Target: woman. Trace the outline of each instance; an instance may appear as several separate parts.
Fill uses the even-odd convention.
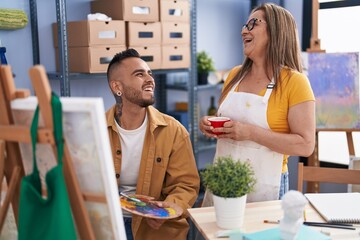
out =
[[[288,190],[288,179],[287,160],[289,155],[302,156],[308,156],[312,154],[315,143],[315,98],[309,82],[306,76],[302,74],[301,57],[296,25],[294,18],[287,10],[274,4],[266,3],[254,9],[242,29],[242,35],[245,59],[242,65],[233,68],[225,82],[219,102],[217,115],[230,117],[231,121],[225,123],[224,127],[214,129],[207,120],[209,116],[204,116],[200,121],[199,126],[202,133],[208,137],[218,138],[215,158],[219,156],[230,155],[236,160],[249,161],[255,170],[257,181],[254,193],[248,195],[248,201],[260,201],[280,199],[283,194]],[[212,205],[210,197],[207,193],[202,206]],[[217,136],[212,132],[224,132]]]

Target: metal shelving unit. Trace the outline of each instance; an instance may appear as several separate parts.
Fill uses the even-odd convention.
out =
[[[188,83],[188,103],[189,111],[188,111],[190,135],[193,146],[196,161],[198,164],[198,116],[197,111],[198,113],[197,104],[198,100],[197,93],[195,89],[196,84],[197,80],[197,60],[196,56],[197,52],[197,27],[196,23],[197,1],[195,0],[190,0],[190,28],[191,32],[190,34],[191,56],[191,66],[190,77]]]
[[[205,85],[200,85],[194,86],[195,90],[198,91],[210,89],[214,89],[218,88],[221,89],[223,85],[222,83],[220,84],[213,85],[209,84]],[[189,90],[188,85],[184,84],[173,84],[171,85],[166,85],[166,88],[169,89],[183,91],[187,91]]]
[[[56,0],[56,9],[58,38],[59,59],[60,67],[59,75],[60,85],[61,96],[65,96],[69,97],[71,95],[70,92],[69,70],[68,51],[67,28],[66,2],[66,0]]]
[[[31,22],[30,20],[31,25],[32,39],[33,57],[33,63],[34,65],[39,64],[40,60],[39,53],[39,42],[38,31],[37,12],[37,5],[36,0],[29,0],[30,14]]]
[[[69,76],[69,80],[86,79],[95,79],[107,77],[105,73],[69,73],[68,78]],[[153,70],[153,74],[158,75],[171,73],[184,72],[189,72],[189,69],[185,68],[183,69],[169,69]],[[60,80],[61,78],[61,73],[57,72],[48,72],[47,74],[50,79],[55,80]]]
[[[156,82],[157,86],[155,94],[157,101],[157,108],[161,111],[166,111],[166,94],[167,89],[175,89],[188,91],[188,99],[189,107],[188,111],[189,123],[189,127],[188,127],[192,142],[196,160],[198,159],[198,153],[203,149],[212,148],[212,145],[203,147],[204,145],[199,143],[198,134],[198,121],[199,121],[197,105],[198,99],[197,92],[203,88],[213,87],[211,86],[197,86],[197,74],[196,55],[197,51],[196,42],[196,6],[197,8],[196,0],[189,0],[190,4],[190,21],[191,37],[190,41],[191,57],[191,65],[189,69],[176,69],[154,70],[153,72],[156,76]],[[60,96],[71,96],[70,81],[78,79],[91,78],[104,78],[107,74],[95,74],[69,73],[68,49],[66,3],[66,0],[56,0],[56,12],[58,28],[58,42],[59,54],[60,72],[49,72],[48,75],[49,79],[60,80]],[[29,0],[30,8],[33,47],[34,57],[34,64],[40,64],[38,34],[37,21],[36,0]],[[178,72],[188,72],[188,84],[185,86],[172,86],[166,85],[166,81],[168,73],[175,73]]]

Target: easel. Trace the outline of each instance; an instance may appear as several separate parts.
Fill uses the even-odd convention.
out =
[[[305,51],[310,52],[325,52],[325,50],[322,50],[321,47],[321,42],[319,38],[318,37],[318,16],[319,4],[318,0],[312,0],[312,32],[310,42],[310,48],[309,48]]]
[[[323,131],[330,132],[344,132],[346,133],[347,143],[349,153],[349,157],[355,155],[355,150],[353,141],[352,132],[360,132],[360,129],[351,129],[347,128],[347,129],[340,128],[336,128],[328,129],[323,128],[321,129],[316,129],[315,147],[314,151],[312,155],[308,157],[308,166],[313,166],[320,167],[320,162],[318,156],[318,139],[319,132]],[[308,183],[307,186],[307,192],[319,192],[319,183]]]
[[[19,142],[31,143],[30,132],[30,127],[15,125],[11,112],[10,104],[13,99],[20,98],[24,98],[30,95],[29,90],[16,90],[10,65],[0,65],[0,160],[4,160],[5,177],[8,183],[7,197],[9,201],[6,205],[1,206],[0,217],[0,231],[3,223],[2,218],[3,211],[5,211],[3,218],[5,218],[8,209],[10,200],[11,200],[16,222],[18,222],[18,208],[20,189],[20,181],[24,174],[24,169],[20,152]],[[93,231],[88,213],[85,207],[85,200],[86,198],[80,190],[79,184],[75,174],[68,146],[65,141],[64,146],[64,175],[67,186],[70,203],[71,203],[72,211],[78,232],[81,239],[95,239],[95,235]],[[38,130],[38,143],[51,144],[55,154],[56,152],[55,142],[53,134],[53,124],[51,103],[51,90],[45,70],[42,66],[35,66],[28,71],[37,97],[44,126]],[[1,145],[5,145],[5,151],[4,149]]]
[[[319,4],[318,0],[312,0],[312,24],[311,31],[310,48],[307,49],[306,52],[316,52],[323,53],[326,51],[321,49],[321,42],[319,38],[318,37],[318,16]],[[316,132],[315,141],[315,146],[314,151],[312,155],[308,157],[308,162],[306,163],[310,166],[315,166],[320,167],[318,156],[318,134],[319,130],[317,128]],[[315,183],[309,182],[307,185],[307,192],[318,192],[319,190],[319,183]]]

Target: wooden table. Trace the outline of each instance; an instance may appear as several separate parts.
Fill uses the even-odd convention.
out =
[[[275,201],[271,201],[251,203],[247,203],[245,213],[245,217],[243,226],[241,230],[246,233],[250,233],[275,227],[277,225],[262,222],[265,220],[279,220],[283,217],[283,212],[281,208],[281,203],[280,199]],[[221,239],[225,238],[216,238],[215,233],[220,230],[225,230],[220,228],[216,225],[216,221],[214,207],[206,207],[202,208],[195,208],[189,209],[190,217],[197,228],[206,240]],[[360,239],[360,234],[359,236],[360,227],[355,230],[348,230],[328,228],[314,227],[312,228],[317,230],[329,232],[331,237],[333,240],[352,239]],[[306,205],[306,217],[308,221],[324,222],[323,218],[309,205]]]

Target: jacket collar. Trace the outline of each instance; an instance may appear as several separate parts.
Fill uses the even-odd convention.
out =
[[[158,127],[161,126],[166,126],[168,125],[162,113],[160,112],[152,106],[151,106],[146,107],[146,108],[150,125],[150,130],[153,131]],[[112,128],[115,131],[117,131],[117,127],[116,126],[114,117],[115,109],[115,105],[113,105],[106,113],[107,126],[108,128]]]

